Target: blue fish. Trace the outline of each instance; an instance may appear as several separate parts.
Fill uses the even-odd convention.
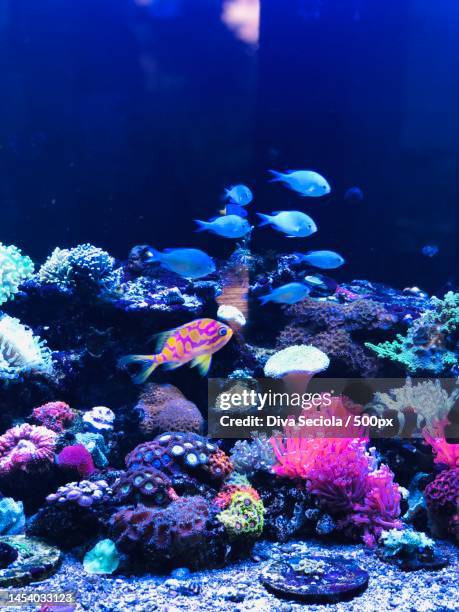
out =
[[[344,258],[336,252],[325,250],[321,250],[319,251],[310,251],[305,254],[299,253],[294,254],[300,261],[305,262],[314,267],[322,269],[334,269],[342,266],[345,262]]]
[[[292,282],[279,287],[273,290],[269,293],[259,298],[262,304],[264,305],[269,302],[292,304],[299,302],[308,296],[310,292],[310,288],[304,284],[296,282]]]
[[[309,216],[302,212],[298,211],[279,211],[271,214],[257,213],[257,215],[263,220],[259,227],[269,224],[275,229],[286,234],[289,237],[305,237],[309,236],[317,231],[317,227],[314,221]]]
[[[329,194],[331,191],[331,187],[325,178],[317,172],[308,170],[290,171],[284,173],[273,170],[269,170],[273,175],[272,183],[277,181],[284,183],[287,187],[303,196],[314,197],[320,197]]]
[[[344,200],[346,201],[355,202],[359,202],[363,201],[364,197],[364,195],[362,191],[359,187],[355,186],[356,187],[351,187],[347,189],[344,195]]]
[[[202,250],[189,248],[181,248],[165,249],[162,253],[149,246],[149,251],[146,253],[147,257],[146,262],[157,262],[167,269],[187,279],[197,279],[208,275],[215,271],[216,267],[212,258]]]
[[[219,212],[224,215],[236,215],[241,217],[246,218],[248,215],[247,211],[242,206],[234,204],[227,204],[223,210],[219,211]]]
[[[434,244],[430,244],[423,246],[421,250],[422,254],[426,256],[431,258],[438,254],[439,250],[438,246]]]
[[[210,231],[220,236],[233,239],[243,237],[251,231],[251,226],[247,220],[237,215],[227,215],[225,216],[217,217],[209,221],[205,221],[195,220],[199,227],[197,231]]]
[[[245,206],[249,204],[253,199],[253,195],[251,190],[247,186],[242,184],[238,184],[229,188],[230,189],[225,189],[224,199],[228,199],[231,203],[236,204],[240,206]]]

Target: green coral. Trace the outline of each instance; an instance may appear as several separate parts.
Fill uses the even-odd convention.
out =
[[[264,507],[261,500],[255,500],[250,493],[241,491],[233,494],[229,507],[217,515],[217,519],[224,525],[230,537],[241,537],[239,536],[259,537],[263,531],[264,521]]]
[[[82,244],[70,249],[64,249],[56,248],[41,267],[38,273],[38,279],[43,284],[57,285],[63,292],[76,288],[104,289],[115,281],[115,260],[105,251],[90,244]]]
[[[86,554],[83,561],[83,565],[86,572],[92,574],[112,574],[118,567],[120,561],[120,557],[114,542],[108,538],[100,541],[88,552]]]
[[[387,531],[383,531],[380,538],[380,543],[384,548],[384,557],[411,556],[428,549],[433,549],[434,545],[434,541],[426,536],[424,533],[408,529],[402,530],[392,529]]]
[[[0,500],[0,531],[1,535],[16,535],[24,532],[25,524],[25,518],[23,506],[21,501],[16,502],[13,498],[4,498]]]
[[[445,373],[458,364],[458,354],[456,348],[458,340],[459,320],[459,293],[449,292],[442,299],[432,297],[430,301],[431,308],[412,323],[405,336],[398,334],[395,340],[375,345],[371,343],[365,343],[366,346],[374,351],[378,357],[389,359],[404,366],[411,372],[423,371],[435,374]]]
[[[34,265],[31,259],[27,256],[22,255],[21,251],[13,245],[7,247],[0,242],[0,304],[2,304],[15,295],[21,283],[28,279],[33,275]]]

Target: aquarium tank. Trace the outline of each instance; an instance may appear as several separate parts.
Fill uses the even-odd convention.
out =
[[[457,610],[459,522],[459,80],[459,3],[447,0],[0,0],[1,98],[0,135],[0,606],[40,612],[154,610],[274,611]]]

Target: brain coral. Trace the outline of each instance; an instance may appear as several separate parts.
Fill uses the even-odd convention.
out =
[[[11,298],[17,291],[20,284],[32,276],[34,268],[34,264],[30,258],[22,255],[21,251],[16,246],[6,246],[0,243],[0,305]]]
[[[203,423],[203,419],[196,405],[186,399],[180,390],[171,384],[160,384],[150,383],[143,389],[135,409],[140,413],[140,427],[144,434],[155,435],[168,431],[176,431],[201,433]]]
[[[28,472],[43,468],[50,465],[54,458],[54,451],[57,435],[56,433],[42,426],[37,426],[26,424],[22,424],[6,431],[0,438],[0,474],[5,474],[19,470]]]
[[[23,374],[27,372],[38,372],[49,374],[52,372],[52,361],[51,352],[44,341],[34,335],[30,329],[20,323],[20,321],[7,315],[0,316],[0,378],[9,381],[19,378]]]

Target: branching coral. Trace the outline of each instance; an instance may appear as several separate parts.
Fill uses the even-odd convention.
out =
[[[38,273],[39,281],[43,284],[50,284],[58,286],[62,291],[67,291],[76,287],[83,289],[93,289],[100,290],[104,289],[114,281],[115,260],[105,251],[90,244],[83,244],[71,249],[64,249],[56,248],[41,267]]]
[[[366,346],[372,349],[378,357],[389,359],[405,367],[411,372],[428,372],[436,375],[449,372],[458,362],[457,346],[459,323],[459,293],[448,292],[442,300],[432,296],[430,302],[430,309],[412,323],[405,336],[398,334],[395,340],[376,345],[366,342]]]
[[[439,380],[429,380],[420,382],[413,386],[412,379],[408,377],[403,387],[393,389],[386,393],[376,392],[372,403],[379,412],[392,410],[398,413],[400,419],[404,421],[405,415],[409,412],[416,414],[416,423],[418,428],[426,427],[428,431],[439,421],[446,419],[459,397],[459,385],[450,394],[443,388]]]
[[[272,439],[273,448],[279,463],[273,467],[273,471],[280,476],[305,480],[307,490],[316,497],[320,505],[338,519],[338,525],[344,532],[353,537],[360,534],[368,545],[373,545],[383,530],[402,526],[398,519],[400,512],[400,493],[398,487],[393,481],[393,473],[384,465],[378,469],[373,455],[366,450],[366,439],[332,438],[287,438],[286,440]]]
[[[20,378],[22,374],[29,372],[35,372],[47,374],[51,373],[53,368],[51,351],[43,340],[33,335],[32,331],[28,328],[20,323],[20,321],[7,315],[0,316],[0,379],[8,381]]]
[[[45,468],[51,464],[54,458],[54,451],[57,435],[55,432],[42,426],[36,426],[27,424],[23,424],[10,429],[0,437],[0,474],[5,474],[12,473],[18,470],[29,472],[38,469]]]
[[[0,305],[13,297],[21,283],[28,279],[33,275],[34,265],[32,261],[29,257],[22,255],[21,251],[16,246],[6,246],[0,243]]]
[[[76,416],[76,412],[70,408],[70,406],[64,402],[58,401],[53,402],[49,402],[34,409],[32,415],[35,420],[40,424],[58,433],[63,432],[65,428],[72,424]]]

